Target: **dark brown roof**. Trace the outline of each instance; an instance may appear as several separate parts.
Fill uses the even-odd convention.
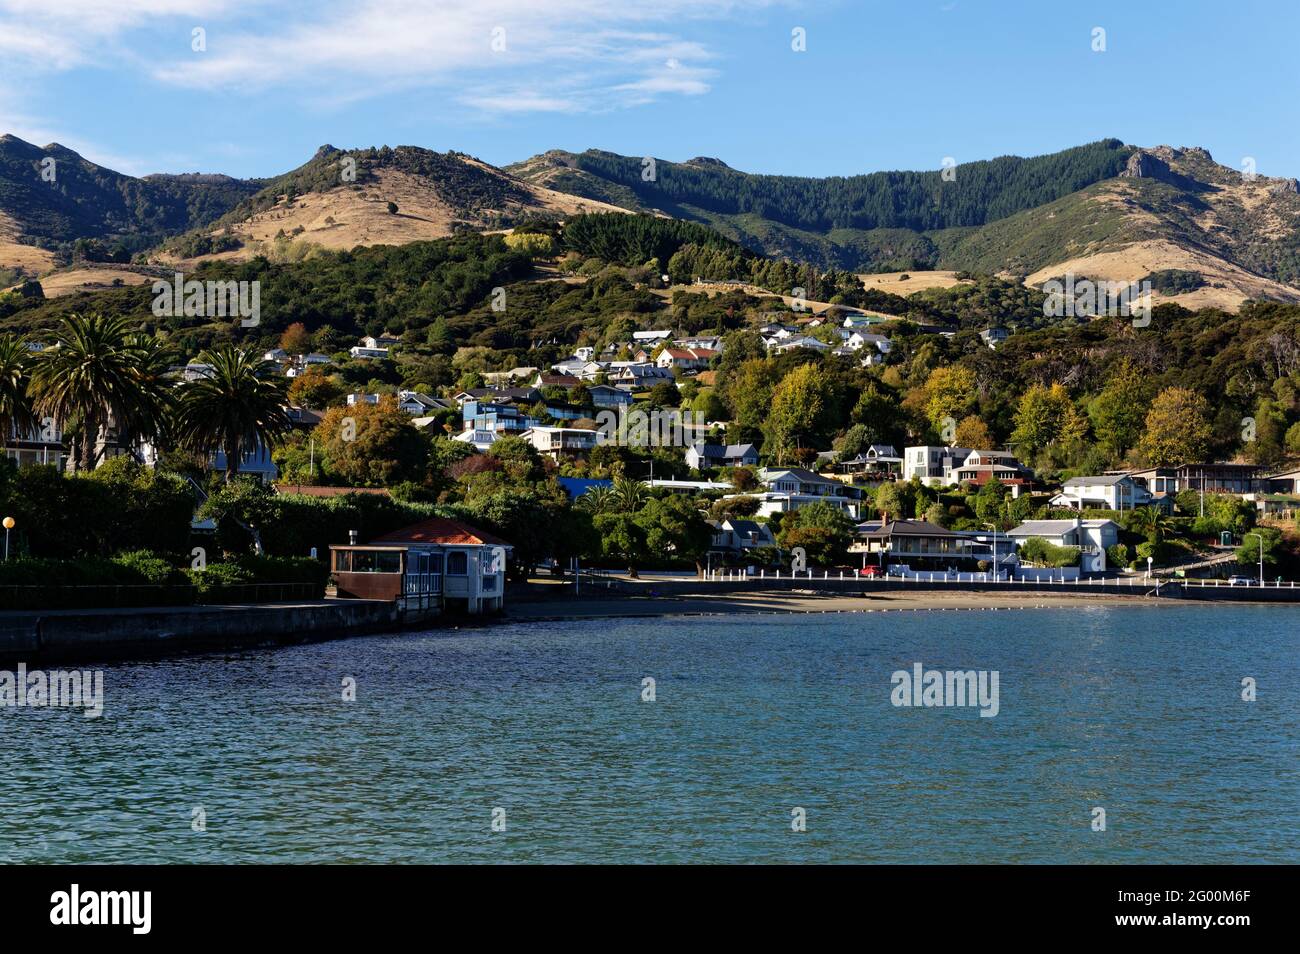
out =
[[[888,522],[880,530],[871,531],[865,535],[873,537],[904,536],[928,536],[947,537],[958,536],[954,532],[923,520],[901,520]]]
[[[383,535],[374,539],[370,543],[432,543],[469,545],[512,546],[507,541],[467,524],[447,518],[436,517]]]

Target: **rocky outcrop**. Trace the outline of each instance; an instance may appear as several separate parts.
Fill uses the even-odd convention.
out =
[[[1119,173],[1119,178],[1143,178],[1166,179],[1170,178],[1171,172],[1167,160],[1158,155],[1158,151],[1165,150],[1172,152],[1168,147],[1159,147],[1155,151],[1137,150],[1130,156],[1123,171]]]

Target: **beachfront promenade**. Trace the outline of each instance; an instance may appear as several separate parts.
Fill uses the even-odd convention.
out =
[[[708,573],[703,578],[669,575],[646,575],[636,578],[607,573],[585,574],[578,584],[578,593],[590,597],[602,595],[685,595],[748,592],[823,592],[843,595],[900,592],[1050,593],[1059,596],[1077,595],[1254,602],[1300,602],[1300,587],[1293,581],[1231,586],[1226,581],[1151,577],[1139,574],[1109,578],[1068,579],[1052,578],[1018,578],[994,580],[981,573],[946,575],[940,572],[880,577],[861,577],[838,571],[812,571],[751,574],[733,570]],[[533,588],[540,593],[558,587],[560,582],[537,582]],[[529,598],[522,593],[515,593],[514,598]],[[572,591],[571,580],[563,585]]]

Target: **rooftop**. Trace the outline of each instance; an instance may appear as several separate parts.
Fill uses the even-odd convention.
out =
[[[459,521],[447,518],[436,517],[380,536],[372,540],[371,544],[413,544],[417,543],[467,545],[512,546],[508,542],[492,534]]]

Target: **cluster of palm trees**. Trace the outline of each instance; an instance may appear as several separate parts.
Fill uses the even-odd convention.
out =
[[[116,444],[127,448],[146,441],[161,449],[178,448],[208,457],[223,449],[227,482],[234,477],[246,452],[260,444],[269,448],[279,444],[292,425],[286,411],[283,380],[269,373],[270,365],[252,351],[228,344],[205,351],[198,359],[212,370],[196,380],[177,386],[169,376],[165,353],[157,338],[136,333],[125,316],[69,315],[54,333],[48,347],[35,353],[18,336],[0,333],[0,448],[12,436],[21,437],[40,429],[45,418],[56,423],[64,433],[74,434],[76,470],[94,470],[110,431]]]
[[[629,478],[620,477],[615,479],[611,485],[599,485],[591,487],[577,498],[575,506],[596,515],[619,512],[632,513],[641,509],[649,498],[649,490],[647,485],[641,481]]]

